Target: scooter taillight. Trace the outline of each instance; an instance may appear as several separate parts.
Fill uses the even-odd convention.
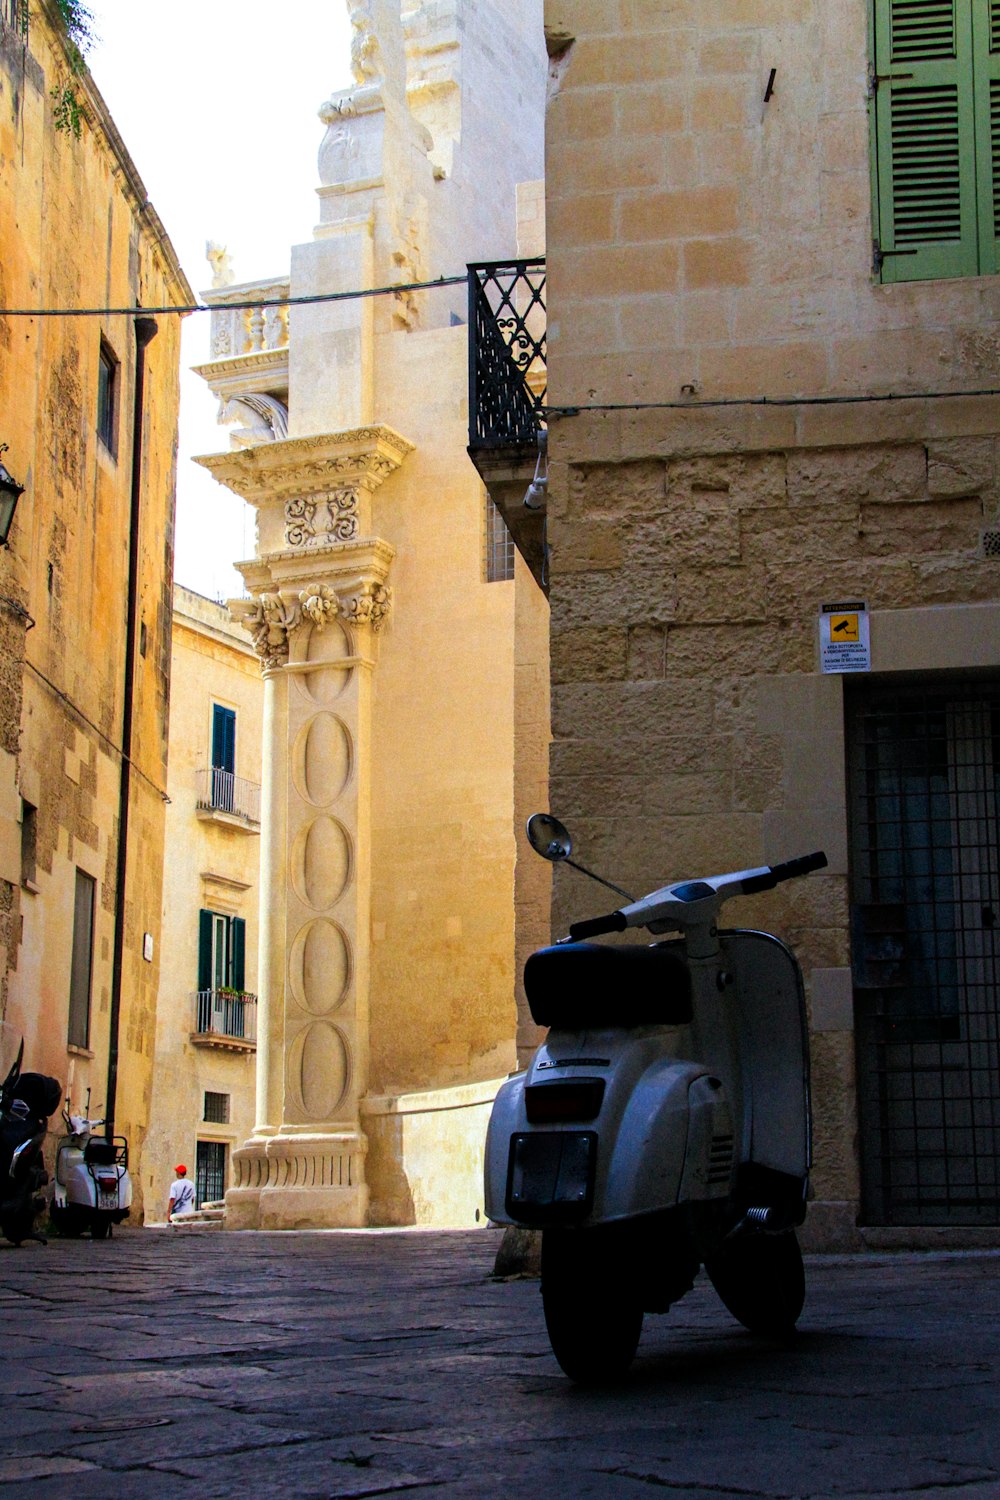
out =
[[[600,1112],[605,1090],[605,1080],[600,1078],[581,1078],[526,1086],[524,1092],[525,1106],[529,1123],[534,1124],[594,1120]]]

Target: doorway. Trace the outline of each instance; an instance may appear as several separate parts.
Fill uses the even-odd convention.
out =
[[[998,1023],[998,921],[1000,917],[1000,675],[993,674],[902,683],[853,679],[846,683],[851,865],[851,933],[859,1098],[863,1222],[874,1225],[993,1225],[1000,1222],[1000,1027]]]

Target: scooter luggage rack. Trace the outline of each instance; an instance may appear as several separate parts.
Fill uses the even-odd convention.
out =
[[[103,1137],[92,1137],[84,1149],[84,1160],[91,1166],[117,1166],[128,1170],[128,1148],[127,1139],[123,1136],[116,1136],[110,1139]]]

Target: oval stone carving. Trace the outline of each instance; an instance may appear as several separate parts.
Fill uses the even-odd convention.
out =
[[[298,1093],[306,1118],[319,1121],[332,1119],[348,1090],[351,1074],[350,1050],[345,1037],[337,1027],[327,1021],[313,1021],[300,1032],[291,1045],[288,1056],[289,1082],[294,1093]]]
[[[315,716],[298,734],[292,750],[292,773],[296,789],[303,798],[315,806],[327,806],[342,794],[352,776],[353,746],[349,732],[341,720],[332,713],[324,712]]]
[[[352,853],[349,835],[336,818],[324,815],[316,818],[299,832],[293,848],[291,870],[293,888],[301,900],[313,910],[324,911],[333,906],[343,893],[351,879]]]
[[[305,662],[318,664],[316,669],[302,674],[300,680],[305,695],[321,706],[330,706],[343,694],[351,680],[355,668],[336,665],[353,654],[353,640],[339,622],[332,622],[321,628],[315,626],[311,628],[304,658]]]
[[[335,1010],[343,1003],[350,985],[352,968],[350,945],[341,928],[327,918],[316,918],[300,929],[291,946],[289,958],[289,984],[293,995],[303,1009],[315,1016],[323,1016]]]

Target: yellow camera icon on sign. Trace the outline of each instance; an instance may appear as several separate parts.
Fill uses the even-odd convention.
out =
[[[860,641],[859,624],[859,616],[855,613],[830,615],[830,639],[834,642],[856,642]]]

